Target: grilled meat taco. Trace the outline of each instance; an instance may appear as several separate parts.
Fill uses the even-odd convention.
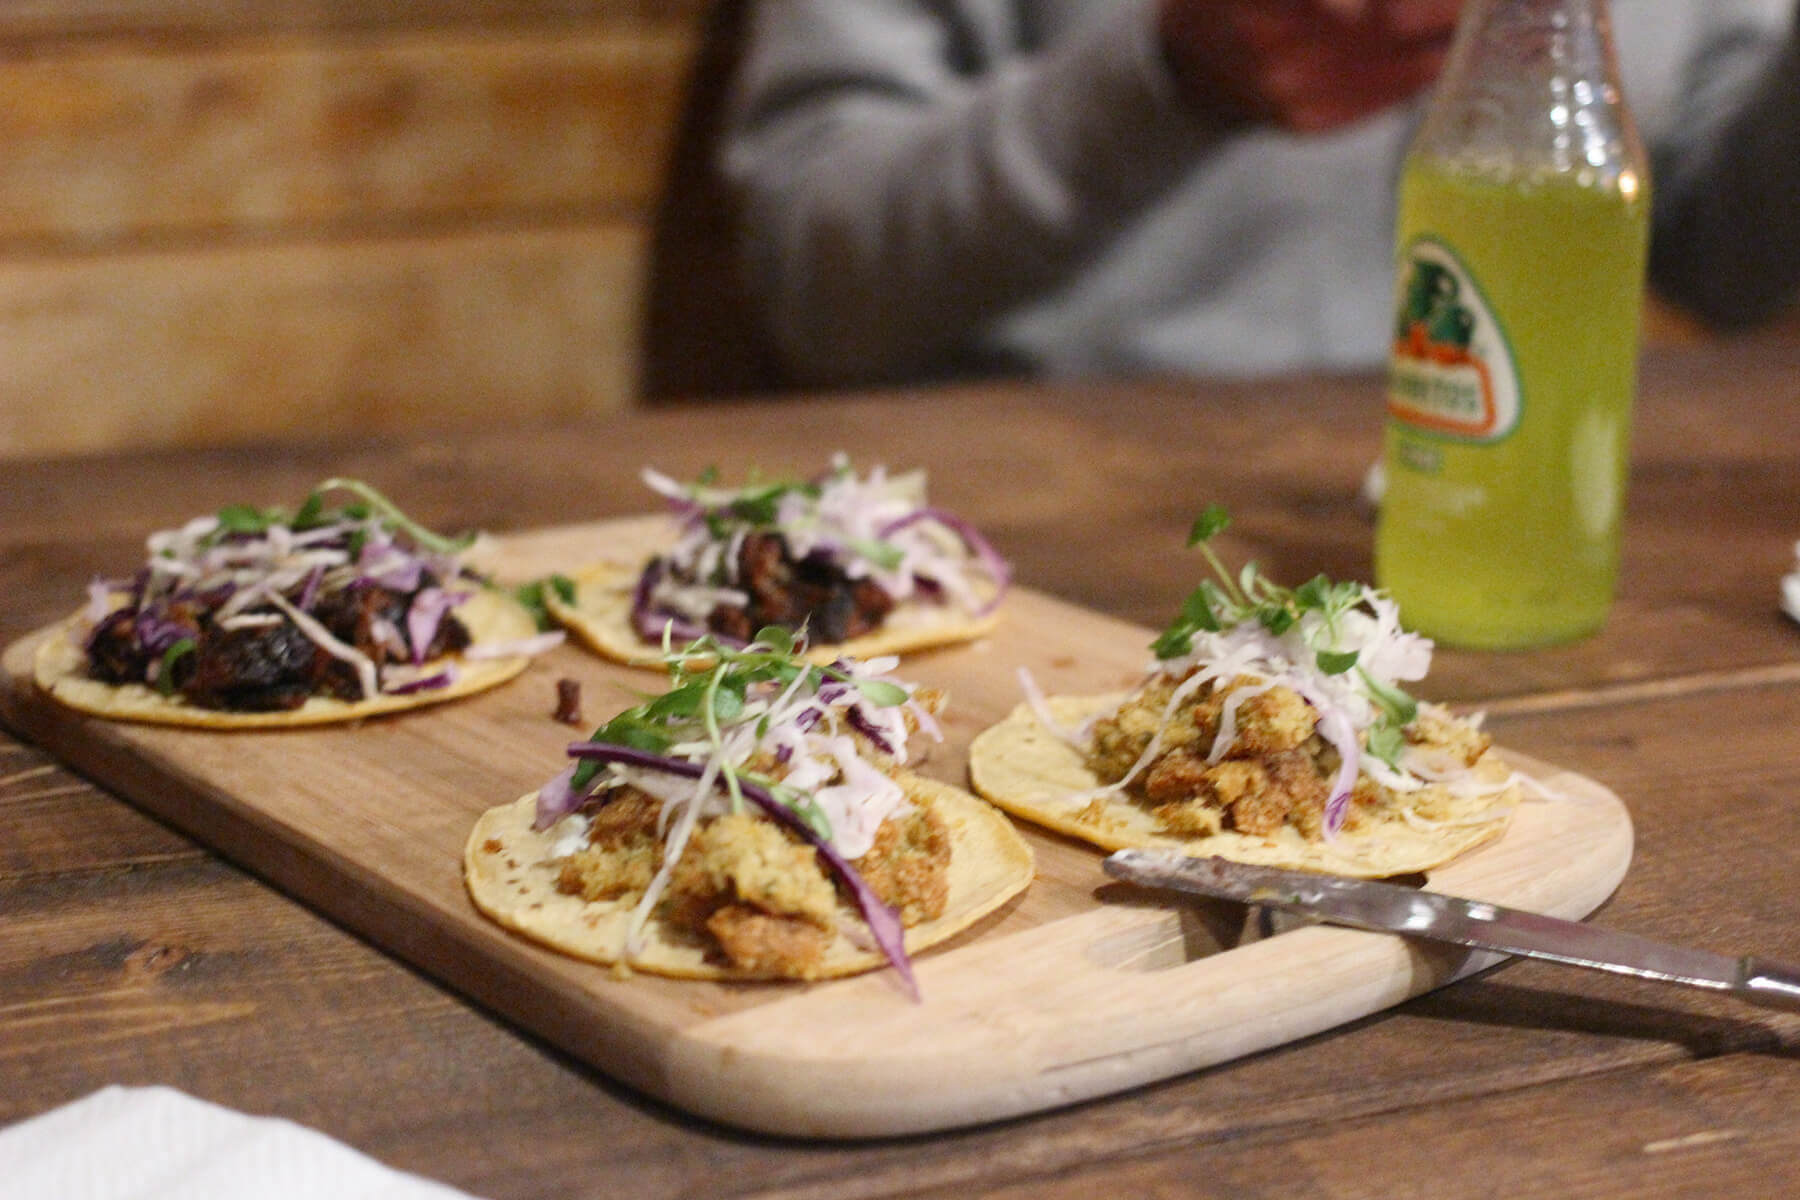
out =
[[[861,972],[891,961],[911,981],[907,954],[950,938],[1024,889],[1033,877],[1032,853],[1004,815],[964,791],[912,775],[904,767],[917,736],[935,734],[935,696],[887,676],[893,659],[806,663],[784,631],[770,629],[740,649],[706,637],[668,655],[672,690],[623,713],[569,750],[577,762],[538,791],[483,814],[466,844],[465,877],[475,907],[508,928],[572,956],[677,977],[716,979],[817,979]]]
[[[459,565],[459,553],[474,539],[447,539],[415,524],[375,490],[354,480],[328,480],[293,511],[237,506],[149,536],[147,562],[129,579],[95,581],[86,610],[67,621],[39,648],[34,665],[37,683],[62,704],[108,718],[213,728],[285,727],[356,719],[447,700],[497,685],[522,672],[531,655],[562,635],[539,636],[531,614]]]
[[[888,476],[880,467],[858,476],[840,454],[822,477],[721,488],[706,480],[690,486],[648,470],[644,480],[672,504],[680,524],[674,543],[647,562],[601,562],[572,573],[567,588],[544,593],[550,613],[599,654],[640,666],[659,663],[665,629],[677,644],[709,634],[728,644],[742,644],[765,626],[806,632],[813,661],[892,654],[974,639],[991,629],[1010,574],[1004,561],[968,522],[926,502],[923,475]]]
[[[1518,797],[1519,783],[1475,723],[1413,699],[1400,686],[1427,673],[1432,643],[1400,629],[1392,599],[1372,588],[1317,578],[1295,590],[1277,587],[1249,568],[1234,579],[1204,543],[1226,525],[1224,512],[1213,508],[1197,523],[1191,543],[1201,545],[1219,577],[1191,594],[1177,620],[1153,645],[1155,660],[1136,689],[1121,695],[1043,698],[1033,692],[1008,718],[978,736],[971,747],[970,774],[976,791],[1017,816],[1109,849],[1154,846],[1257,863],[1369,877],[1424,871],[1500,834]]]

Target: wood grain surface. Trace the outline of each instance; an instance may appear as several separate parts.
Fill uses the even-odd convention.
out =
[[[480,813],[533,790],[561,769],[571,730],[548,717],[558,679],[576,680],[597,724],[660,682],[655,674],[602,662],[574,645],[545,654],[521,679],[469,699],[348,727],[228,735],[99,720],[59,705],[34,683],[32,661],[55,627],[15,642],[0,659],[0,718],[69,764],[606,1073],[699,1116],[768,1133],[808,1137],[869,1137],[954,1128],[1076,1103],[1292,1041],[1388,1007],[1495,961],[1346,930],[1311,928],[1239,945],[1237,905],[1208,906],[1200,918],[1106,883],[1094,848],[1026,829],[1038,867],[1029,893],[916,963],[922,999],[911,1003],[889,972],[811,985],[741,985],[631,978],[536,947],[483,918],[469,902],[460,877],[463,848]],[[1108,692],[1141,672],[1153,634],[1032,592],[1013,592],[996,631],[972,644],[908,657],[901,674],[950,697],[924,773],[966,787],[968,742],[1019,703],[1017,671],[1027,669],[1050,694]],[[1564,917],[1583,917],[1610,896],[1631,859],[1631,826],[1619,798],[1588,779],[1531,765],[1549,797],[1522,805],[1502,838],[1429,873],[1431,889]],[[673,525],[653,517],[556,528],[503,540],[480,556],[502,581],[519,583],[600,560],[635,560],[674,537]]]
[[[707,6],[694,0],[384,0],[369,4],[83,3],[0,7],[0,280],[0,330],[12,369],[0,376],[0,458],[135,446],[227,444],[282,434],[422,428],[446,430],[577,417],[626,406],[638,392],[649,245]]]
[[[0,1122],[35,1114],[107,1083],[170,1083],[232,1107],[301,1120],[386,1161],[494,1199],[583,1196],[843,1197],[1115,1194],[1277,1197],[1766,1196],[1796,1189],[1800,1020],[1689,990],[1516,962],[1318,1037],[1052,1113],[932,1136],[825,1144],[738,1134],[654,1102],[424,976],[16,739],[0,740]],[[1237,385],[1173,382],[1046,388],[987,386],[640,414],[462,438],[290,441],[226,450],[126,454],[10,464],[0,494],[0,641],[10,641],[70,610],[89,576],[134,559],[146,531],[236,499],[289,500],[329,473],[370,477],[435,526],[518,530],[643,510],[636,470],[812,466],[825,447],[932,472],[934,496],[984,525],[1032,588],[1137,625],[1159,625],[1196,578],[1196,562],[1171,546],[1207,500],[1224,500],[1237,518],[1224,549],[1286,578],[1367,572],[1370,525],[1354,496],[1379,440],[1379,380],[1311,378]],[[1439,651],[1428,694],[1485,709],[1501,743],[1597,780],[1628,801],[1636,842],[1630,871],[1594,921],[1708,949],[1800,958],[1800,895],[1792,881],[1800,796],[1800,629],[1776,610],[1776,579],[1795,564],[1800,356],[1789,342],[1755,340],[1650,357],[1642,373],[1621,596],[1605,632],[1571,647],[1508,656]]]

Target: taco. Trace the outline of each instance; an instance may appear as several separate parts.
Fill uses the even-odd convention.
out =
[[[33,669],[38,685],[63,705],[108,718],[208,728],[274,728],[353,720],[445,701],[498,685],[524,671],[530,656],[561,639],[561,634],[540,635],[529,611],[461,566],[459,555],[474,538],[448,539],[419,526],[367,484],[334,478],[318,486],[295,511],[235,506],[149,536],[147,563],[128,579],[95,581],[85,610],[61,624],[37,650]]]
[[[726,644],[742,644],[764,627],[806,632],[813,661],[894,654],[975,639],[993,628],[1009,576],[1007,564],[968,522],[927,502],[922,473],[889,476],[881,467],[859,476],[841,454],[820,478],[753,483],[739,488],[716,487],[709,479],[685,486],[655,471],[644,472],[645,483],[669,500],[680,523],[672,545],[646,562],[600,562],[571,573],[544,594],[550,613],[588,646],[606,657],[636,665],[659,664],[665,629],[676,644],[710,634]]]
[[[969,765],[974,790],[1016,816],[1105,848],[1161,847],[1255,863],[1373,878],[1424,871],[1501,834],[1520,794],[1520,779],[1506,766],[1476,722],[1411,698],[1400,684],[1424,678],[1432,643],[1400,628],[1392,598],[1368,586],[1316,578],[1297,589],[1280,588],[1249,567],[1234,579],[1205,543],[1228,522],[1216,507],[1197,521],[1190,543],[1202,546],[1217,575],[1190,594],[1177,620],[1153,644],[1154,661],[1134,690],[1114,695],[1044,698],[1029,687],[1027,701],[972,742]]]
[[[705,637],[666,656],[674,684],[668,692],[622,713],[569,751],[577,762],[539,790],[483,814],[466,843],[465,878],[474,906],[501,925],[574,957],[662,975],[698,979],[824,979],[894,964],[911,985],[908,955],[954,936],[1023,890],[1033,878],[1033,854],[1006,817],[965,791],[913,775],[904,768],[919,734],[936,735],[937,695],[892,679],[890,659],[809,664],[783,631],[770,629],[741,649]]]

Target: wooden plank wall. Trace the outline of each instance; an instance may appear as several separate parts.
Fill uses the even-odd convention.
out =
[[[780,380],[736,293],[725,239],[726,203],[706,157],[742,19],[740,0],[7,0],[0,4],[0,457],[424,428],[446,430],[605,414],[629,403],[772,391]],[[1700,340],[1704,330],[1653,302],[1646,328],[1652,344]]]
[[[708,0],[15,0],[0,7],[0,457],[114,447],[227,442],[295,432],[329,434],[431,424],[444,429],[611,411],[631,401],[638,386],[645,267],[656,209]]]

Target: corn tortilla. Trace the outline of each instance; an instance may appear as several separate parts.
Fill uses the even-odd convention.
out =
[[[1267,837],[1228,830],[1204,836],[1183,837],[1159,831],[1156,817],[1117,791],[1096,802],[1092,793],[1106,785],[1088,766],[1081,750],[1044,725],[1030,704],[1020,704],[1004,720],[979,734],[971,744],[969,766],[973,790],[1016,817],[1106,849],[1165,848],[1197,856],[1216,856],[1247,863],[1372,878],[1426,871],[1500,835],[1518,795],[1516,783],[1497,796],[1454,798],[1442,793],[1437,798],[1443,817],[1427,826],[1414,824],[1397,811],[1374,814],[1357,828],[1346,828],[1327,840],[1311,841],[1290,825]],[[1050,718],[1064,729],[1074,729],[1116,705],[1121,695],[1048,698]],[[1491,749],[1475,768],[1490,780],[1503,781],[1510,772]]]
[[[477,821],[464,852],[466,886],[476,908],[503,926],[562,953],[600,964],[621,964],[653,974],[688,979],[725,980],[757,978],[710,958],[703,946],[652,917],[646,926],[643,950],[627,962],[624,945],[635,900],[592,902],[557,890],[558,861],[551,856],[556,830],[535,831],[536,794],[532,793],[488,811]],[[899,777],[911,796],[934,805],[951,832],[948,899],[943,916],[905,929],[907,952],[915,953],[954,937],[1024,890],[1034,876],[1033,852],[1005,816],[963,790],[914,775]],[[887,959],[871,942],[859,913],[840,902],[840,927],[816,976],[823,978],[841,977],[885,966]]]

